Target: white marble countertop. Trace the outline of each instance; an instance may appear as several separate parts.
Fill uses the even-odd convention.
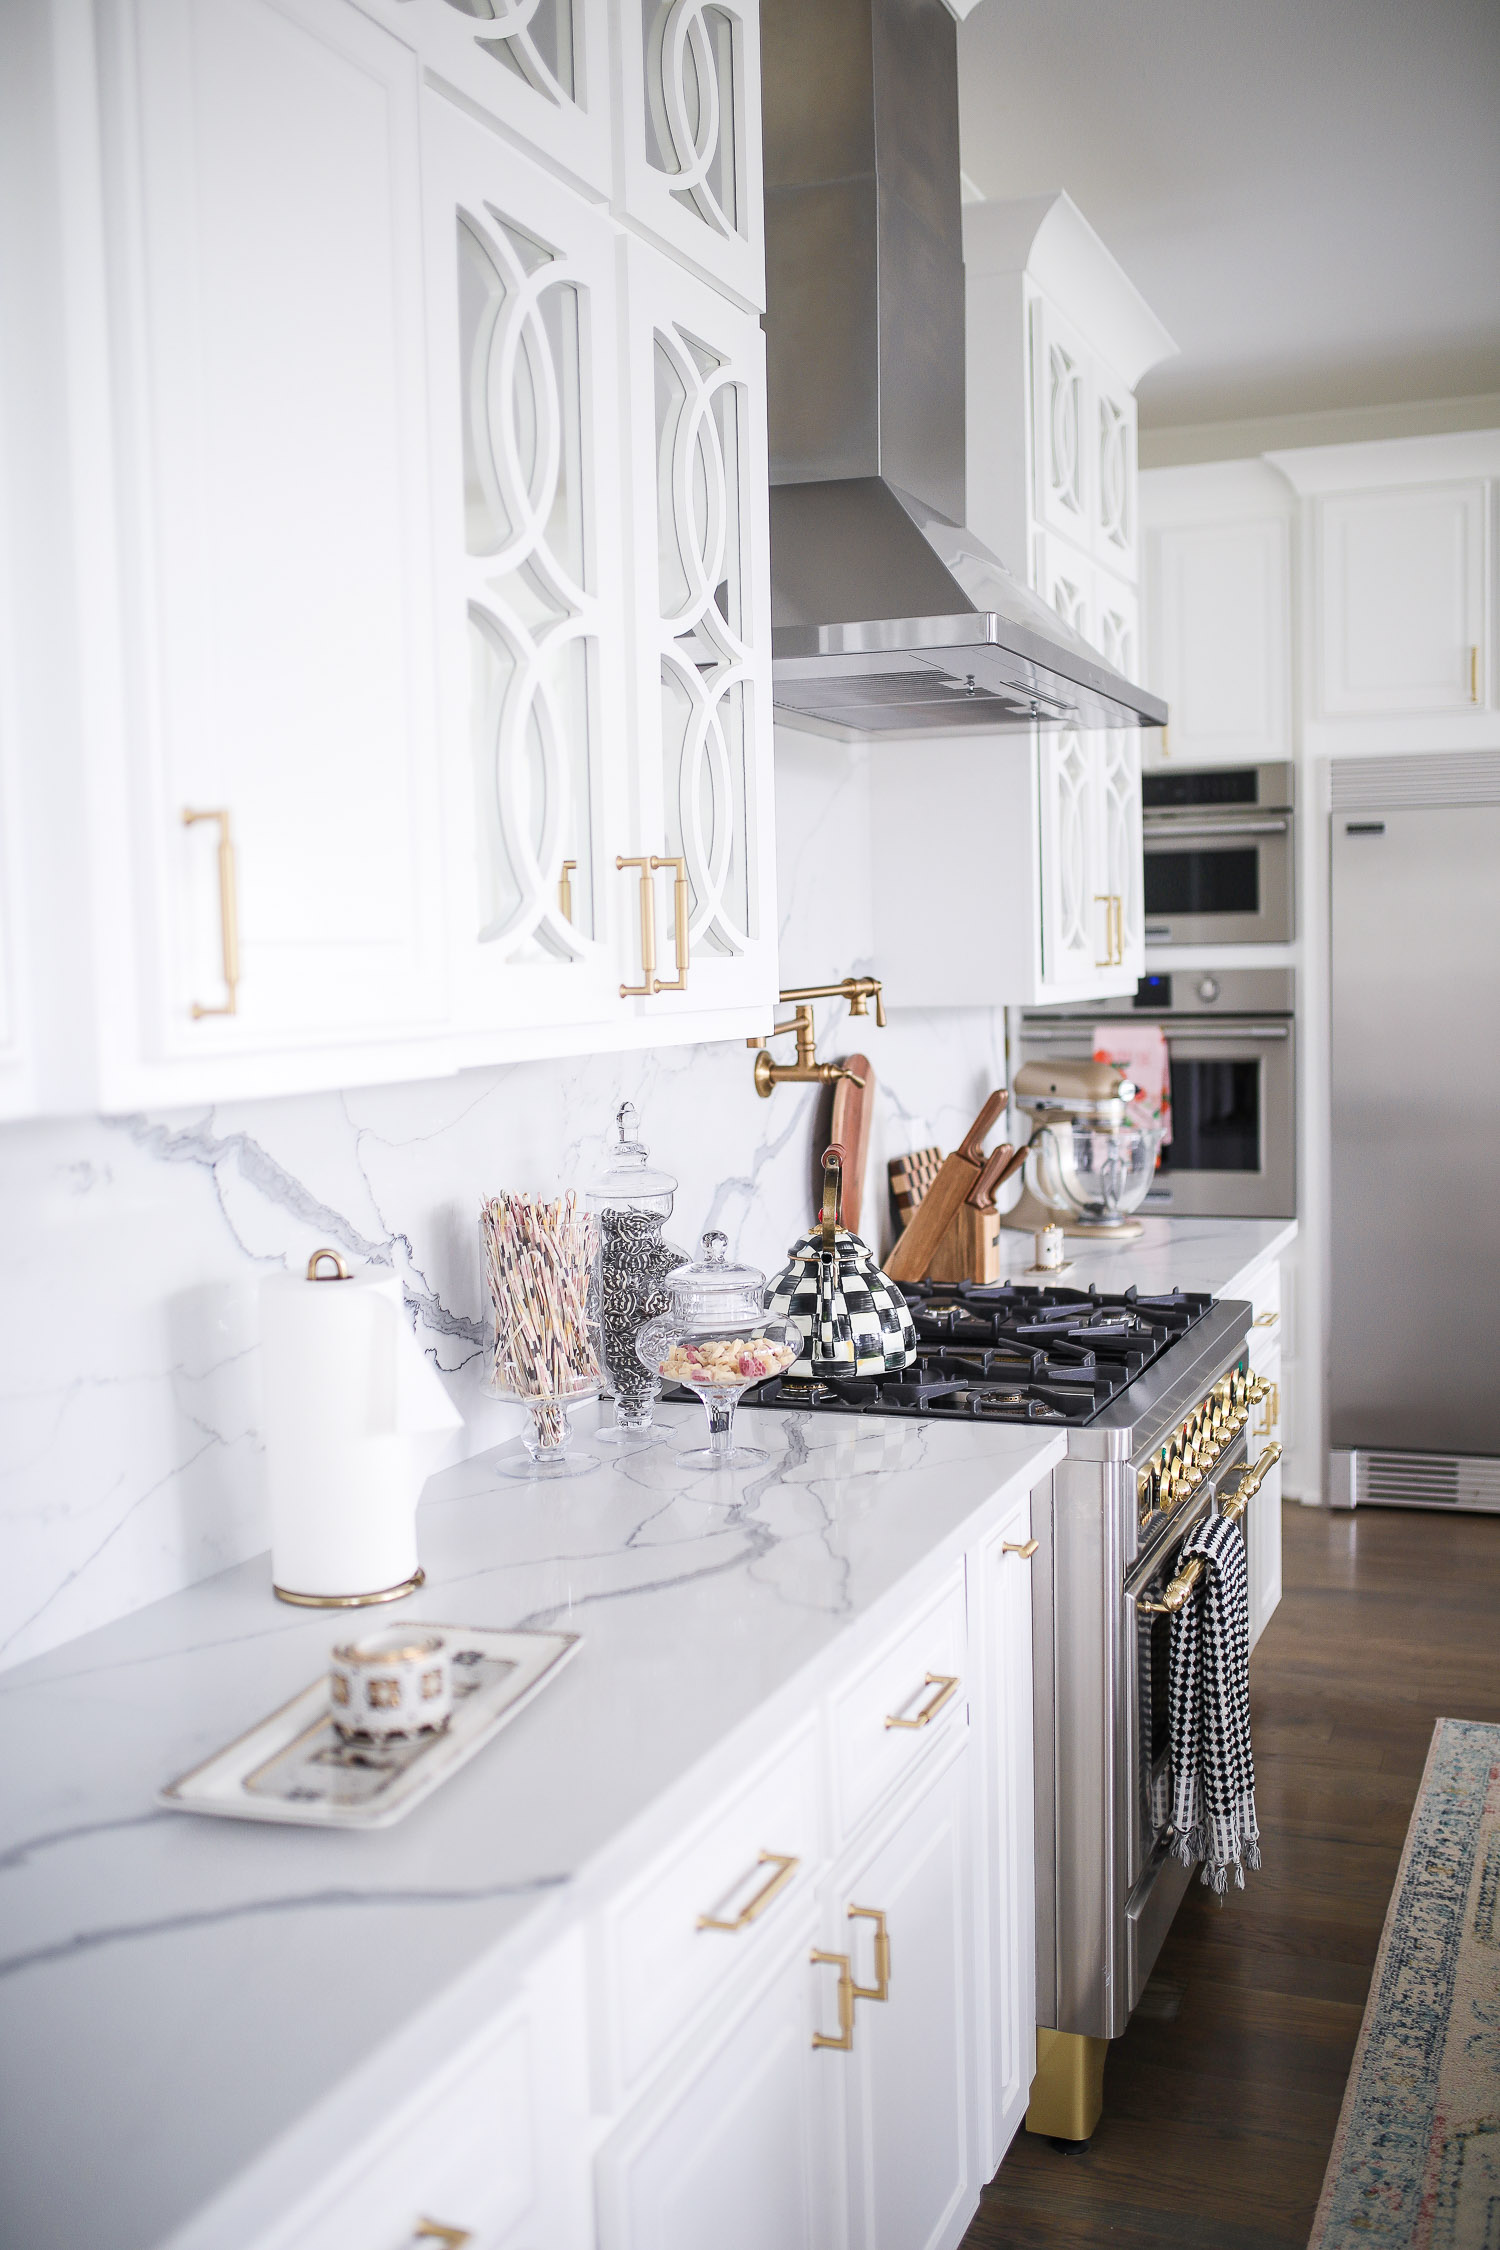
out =
[[[716,1476],[684,1469],[666,1443],[607,1463],[597,1476],[543,1489],[498,1478],[489,1453],[432,1481],[418,1523],[428,1585],[402,1606],[371,1614],[512,1627],[557,1623],[584,1635],[578,1657],[522,1716],[400,1826],[366,1834],[221,1821],[153,1809],[153,1794],[323,1671],[337,1623],[276,1604],[262,1557],[0,1676],[0,2240],[78,2250],[146,2250],[267,2153],[387,2041],[474,1987],[489,2005],[545,1941],[666,1842],[681,1822],[900,1609],[903,1580],[960,1552],[1002,1505],[1061,1457],[1062,1437],[1023,1429],[742,1410],[744,1433],[771,1451],[766,1467]],[[663,1409],[671,1427],[703,1428],[697,1406]]]
[[[1061,1286],[1118,1291],[1133,1283],[1144,1294],[1176,1287],[1231,1298],[1242,1293],[1243,1281],[1264,1258],[1281,1255],[1297,1236],[1295,1219],[1171,1218],[1142,1216],[1143,1236],[1118,1243],[1068,1234],[1064,1247],[1072,1269],[1058,1278]],[[1045,1286],[1045,1278],[1028,1272],[1034,1258],[1034,1239],[1031,1233],[1001,1228],[1001,1256],[1004,1275]]]

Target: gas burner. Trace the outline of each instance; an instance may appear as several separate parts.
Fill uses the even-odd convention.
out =
[[[919,1340],[916,1365],[888,1376],[775,1377],[747,1392],[747,1403],[762,1406],[949,1419],[1084,1425],[1212,1308],[1210,1296],[1176,1291],[1146,1296],[1131,1288],[1118,1295],[1055,1286],[903,1284]]]

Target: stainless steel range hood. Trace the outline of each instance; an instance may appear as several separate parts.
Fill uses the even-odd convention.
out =
[[[761,15],[766,194],[774,705],[790,720],[842,735],[1043,725],[1160,726],[1166,706],[1115,671],[965,528],[965,349],[955,21],[942,0],[763,0]]]

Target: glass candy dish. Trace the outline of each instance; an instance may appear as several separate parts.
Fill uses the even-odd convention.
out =
[[[709,1426],[709,1445],[680,1452],[678,1458],[691,1467],[738,1469],[757,1465],[769,1458],[763,1449],[735,1444],[734,1418],[739,1399],[750,1385],[786,1371],[801,1348],[798,1326],[767,1311],[766,1277],[757,1267],[729,1264],[727,1236],[713,1229],[702,1236],[702,1260],[679,1268],[665,1278],[670,1310],[642,1328],[636,1346],[643,1365],[653,1374],[691,1389],[704,1404]]]
[[[654,1404],[661,1391],[661,1380],[642,1365],[635,1347],[642,1326],[669,1309],[664,1277],[687,1261],[687,1253],[664,1241],[663,1229],[673,1207],[676,1178],[648,1166],[648,1149],[636,1136],[637,1114],[627,1101],[616,1112],[617,1139],[610,1149],[608,1166],[586,1190],[585,1201],[594,1219],[598,1241],[591,1302],[595,1347],[614,1406],[613,1424],[596,1432],[596,1442],[628,1448],[656,1442],[661,1433],[653,1428]]]
[[[502,1477],[525,1480],[558,1480],[591,1474],[602,1466],[597,1456],[575,1453],[571,1409],[599,1397],[601,1385],[597,1378],[580,1378],[558,1390],[542,1395],[523,1392],[507,1383],[499,1370],[489,1388],[490,1395],[502,1402],[526,1407],[530,1419],[519,1435],[527,1457],[522,1461],[499,1462],[496,1473]]]

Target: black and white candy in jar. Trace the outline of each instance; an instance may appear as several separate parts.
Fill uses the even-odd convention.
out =
[[[614,1425],[599,1432],[600,1441],[627,1445],[653,1441],[653,1406],[662,1389],[660,1377],[645,1368],[636,1352],[636,1340],[644,1324],[668,1310],[665,1276],[687,1262],[687,1253],[663,1240],[663,1227],[672,1210],[677,1180],[648,1166],[648,1148],[636,1137],[637,1115],[628,1101],[616,1113],[616,1140],[610,1149],[608,1167],[585,1191],[585,1202],[597,1221],[598,1239],[593,1302],[597,1351],[614,1403]]]

